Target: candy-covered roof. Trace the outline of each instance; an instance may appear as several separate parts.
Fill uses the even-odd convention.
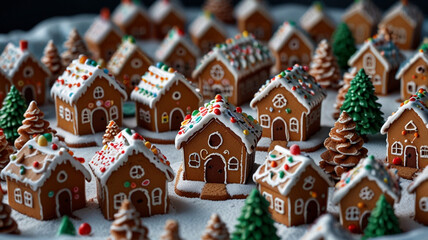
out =
[[[139,84],[135,88],[132,92],[130,96],[131,100],[143,103],[151,108],[155,107],[154,106],[167,91],[174,85],[178,84],[178,81],[182,83],[187,87],[198,97],[200,102],[202,102],[202,97],[184,76],[180,73],[176,71],[172,68],[162,63],[158,63],[157,66],[150,66],[148,71],[143,75],[141,80]]]
[[[210,28],[214,28],[224,36],[226,36],[225,32],[224,27],[212,14],[208,13],[205,13],[200,15],[190,24],[189,28],[189,32],[192,36],[199,37],[203,36]]]
[[[416,5],[414,5],[406,1],[406,4],[403,4],[403,1],[398,1],[398,2],[394,4],[391,8],[386,11],[381,22],[381,24],[394,18],[398,15],[400,15],[405,19],[406,19],[411,26],[416,27],[423,19],[423,14]]]
[[[175,175],[167,159],[156,146],[147,141],[140,135],[134,131],[128,128],[126,128],[116,135],[113,141],[109,142],[103,146],[101,150],[96,152],[92,159],[90,160],[89,165],[95,176],[99,179],[101,184],[105,185],[111,174],[122,166],[127,162],[129,157],[141,153],[147,158],[140,161],[148,161],[163,173],[168,181],[172,181]]]
[[[85,93],[89,86],[91,86],[98,77],[105,79],[109,84],[111,86],[122,94],[123,99],[126,100],[127,96],[126,92],[125,92],[107,69],[102,69],[95,61],[90,59],[83,55],[82,55],[77,59],[73,60],[72,62],[66,69],[62,75],[58,77],[51,90],[51,95],[53,98],[58,97],[62,100],[70,104],[75,102]]]
[[[312,108],[320,104],[326,96],[326,91],[317,84],[314,78],[300,65],[296,64],[291,68],[289,68],[281,73],[266,81],[266,83],[261,87],[257,93],[255,93],[254,97],[250,103],[250,107],[255,108],[257,103],[264,98],[274,89],[278,87],[284,87],[288,91],[293,94],[300,103],[310,112]]]
[[[185,16],[183,14],[184,12],[180,5],[178,1],[170,0],[157,0],[150,6],[149,10],[149,14],[154,22],[160,22],[172,12],[184,21],[185,20]]]
[[[383,162],[374,158],[374,156],[370,156],[361,160],[358,165],[346,173],[342,174],[341,179],[336,185],[336,189],[333,195],[332,200],[334,204],[338,204],[345,195],[353,188],[364,179],[368,178],[366,179],[376,182],[378,186],[382,191],[384,193],[386,193],[390,196],[397,202],[400,200],[401,192],[401,188],[399,184],[399,178],[396,173],[396,169],[387,169]]]
[[[240,19],[245,19],[256,12],[258,12],[264,16],[264,17],[272,22],[273,22],[273,20],[267,8],[268,8],[264,2],[265,1],[255,0],[241,0],[237,5],[234,12],[235,16]]]
[[[428,168],[424,168],[424,170],[418,175],[417,176],[410,184],[407,189],[409,193],[414,193],[415,191],[420,185],[428,180]]]
[[[335,28],[335,23],[326,12],[323,6],[320,2],[315,2],[315,3],[311,5],[309,9],[303,14],[299,21],[300,25],[302,28],[307,30],[312,28],[321,21],[324,20],[329,25],[333,28]]]
[[[381,17],[381,13],[380,11],[374,3],[370,0],[357,0],[352,3],[345,11],[344,16],[343,14],[342,19],[346,20],[349,17],[353,16],[353,15],[358,13],[360,14],[367,20],[372,24],[376,24],[380,21]]]
[[[388,118],[382,127],[380,132],[383,134],[387,133],[390,126],[407,110],[413,110],[420,118],[424,123],[426,128],[428,128],[428,110],[427,106],[428,102],[428,92],[424,89],[422,88],[418,90],[416,94],[411,96],[410,98],[402,103],[401,104],[397,111],[392,113],[392,115],[388,117]]]
[[[73,157],[73,153],[56,137],[52,137],[51,133],[46,133],[29,140],[17,153],[10,156],[10,161],[6,167],[1,172],[1,177],[4,178],[9,177],[17,181],[28,185],[35,191],[44,184],[51,175],[52,171],[59,165],[69,162],[73,168],[81,172],[87,181],[91,181],[91,176],[90,174],[83,165],[84,159],[82,158]]]
[[[132,1],[122,1],[113,12],[112,19],[115,24],[126,25],[127,25],[133,20],[140,14],[143,16],[147,16],[146,18],[148,18],[147,13],[146,9],[139,3],[137,4]]]
[[[399,81],[402,76],[412,65],[414,63],[418,60],[421,59],[425,62],[426,65],[428,65],[428,49],[425,50],[421,49],[419,51],[410,58],[405,61],[401,64],[399,69],[395,77]]]
[[[163,40],[161,44],[155,53],[155,56],[158,61],[164,61],[172,55],[178,44],[182,44],[186,49],[188,51],[196,58],[199,54],[199,51],[197,47],[185,36],[184,32],[176,27],[175,27],[170,30]]]
[[[304,30],[297,26],[294,22],[290,21],[285,21],[278,29],[270,40],[269,43],[269,47],[273,50],[278,52],[289,39],[294,34],[296,34],[307,46],[311,51],[311,53],[314,49],[314,44],[311,39]]]
[[[119,28],[115,25],[114,25],[112,21],[103,17],[97,17],[89,28],[86,32],[84,36],[84,38],[87,42],[89,40],[95,43],[102,43],[111,31],[115,32],[118,36],[122,36],[122,34]]]
[[[293,151],[277,145],[273,150],[269,152],[265,161],[256,171],[253,176],[253,180],[260,184],[265,183],[272,187],[277,189],[281,195],[287,196],[301,178],[301,174],[305,172],[308,167],[312,167],[327,183],[330,187],[334,186],[329,177],[319,166],[317,166],[313,159],[304,153],[301,153],[299,147],[295,145]],[[294,150],[298,149],[298,151]]]
[[[324,214],[318,218],[314,224],[310,226],[310,228],[300,240],[323,240],[321,239],[330,240],[350,240],[354,239],[348,231],[343,228],[339,222],[335,220],[331,214]]]
[[[244,113],[240,107],[236,107],[228,102],[220,95],[216,95],[215,99],[206,104],[198,109],[193,111],[192,114],[186,116],[184,121],[181,123],[181,127],[175,139],[175,145],[177,149],[180,149],[193,135],[197,133],[213,120],[216,120],[221,123],[227,128],[228,128],[241,139],[245,146],[248,153],[252,153],[255,149],[258,142],[261,137],[262,129],[256,120],[251,116]]]
[[[268,47],[256,40],[253,35],[246,32],[241,33],[232,38],[228,39],[223,43],[216,46],[209,52],[203,56],[196,68],[192,73],[192,77],[196,80],[198,75],[202,73],[202,72],[208,64],[215,60],[220,61],[227,67],[237,80],[244,76],[248,75],[265,67],[270,66],[274,63],[274,59]],[[239,81],[235,81],[236,85]]]

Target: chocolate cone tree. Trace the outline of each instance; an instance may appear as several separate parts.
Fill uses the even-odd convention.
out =
[[[315,78],[316,82],[320,84],[324,88],[332,87],[336,87],[340,78],[340,70],[338,66],[337,61],[335,57],[332,52],[331,46],[325,38],[318,45],[315,54],[312,59],[310,66],[309,74]]]
[[[110,239],[125,239],[130,240],[135,239],[148,240],[148,229],[143,224],[139,214],[129,200],[126,199],[122,201],[122,204],[118,212],[114,215],[115,219],[112,224],[110,230],[111,235]]]
[[[105,134],[103,135],[103,139],[102,144],[104,145],[108,143],[109,142],[113,141],[115,136],[121,131],[119,127],[114,120],[111,120],[106,128]]]
[[[374,88],[369,76],[366,75],[364,69],[360,69],[355,78],[351,81],[351,85],[346,95],[345,96],[345,100],[341,108],[340,107],[341,111],[346,111],[350,115],[357,125],[356,130],[360,135],[373,134],[378,133],[380,129],[384,122],[382,115],[384,114],[380,111],[381,105],[377,101],[378,99],[374,92]]]
[[[332,38],[333,40],[332,47],[333,45],[333,52],[337,59],[340,68],[345,70],[349,67],[348,65],[348,61],[351,56],[356,52],[355,41],[354,36],[353,38],[352,33],[346,23],[342,22],[338,26],[333,34]]]
[[[348,114],[344,110],[330,132],[328,138],[324,141],[324,145],[327,150],[321,154],[322,161],[319,163],[320,167],[336,181],[340,180],[341,175],[351,169],[358,164],[361,159],[367,156],[367,149],[363,147],[364,142],[361,136],[356,131],[356,124]]]
[[[348,91],[350,87],[350,83],[355,76],[356,76],[357,70],[356,68],[353,68],[349,70],[351,71],[345,73],[343,77],[344,85],[339,89],[338,94],[336,98],[335,109],[333,113],[333,115],[334,119],[335,119],[339,118],[340,114],[340,108],[342,107],[343,103],[345,100],[345,96]]]
[[[27,107],[26,103],[21,94],[13,85],[10,90],[3,102],[3,106],[0,110],[0,126],[3,130],[6,138],[10,143],[14,143],[15,139],[19,137],[17,130],[21,125]]]
[[[181,240],[180,236],[179,235],[179,225],[177,221],[169,219],[170,220],[167,220],[164,228],[164,232],[162,234],[160,239],[163,240]]]
[[[385,196],[382,194],[379,199],[376,203],[376,207],[372,211],[370,216],[368,220],[368,223],[364,231],[363,239],[374,238],[381,236],[396,234],[401,233],[401,228],[400,230],[398,219],[394,212],[394,208],[386,200]]]
[[[9,158],[10,154],[12,154],[14,150],[13,148],[6,139],[4,134],[3,129],[0,129],[0,170],[4,168],[9,162]]]
[[[220,218],[217,214],[212,214],[210,219],[201,238],[201,240],[228,240],[230,239],[228,230],[225,224]]]
[[[59,54],[57,47],[54,45],[53,40],[50,40],[46,46],[44,50],[44,54],[42,58],[41,59],[42,63],[49,69],[52,75],[51,76],[51,85],[62,72],[63,68],[60,55]]]
[[[235,227],[235,230],[232,235],[232,240],[262,239],[279,240],[279,238],[276,233],[276,229],[274,225],[274,222],[268,210],[270,204],[258,191],[256,188],[250,194],[245,201],[245,204],[242,210],[241,216],[238,219],[238,223]]]
[[[77,31],[77,29],[73,28],[68,37],[68,39],[64,44],[66,51],[61,54],[62,61],[62,65],[64,66],[68,66],[72,61],[72,60],[76,59],[82,54],[87,56],[90,57],[90,54],[88,50],[84,41]]]
[[[232,23],[234,22],[233,11],[233,6],[230,0],[206,0],[203,7],[204,10],[209,12],[213,14],[216,18],[223,22],[228,23]]]
[[[12,217],[11,219],[11,207],[1,201],[0,202],[0,234],[19,234],[20,232],[18,228],[18,226],[16,222]],[[2,193],[0,197],[3,197]]]

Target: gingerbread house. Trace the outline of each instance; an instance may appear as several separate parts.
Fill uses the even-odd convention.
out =
[[[322,102],[326,96],[326,92],[318,85],[313,77],[306,72],[302,66],[296,64],[267,81],[254,96],[253,100],[250,103],[250,107],[257,110],[258,119],[263,131],[262,136],[273,140],[288,141],[305,141],[320,129],[321,109]]]
[[[185,76],[190,78],[193,71],[196,65],[196,61],[199,54],[198,48],[188,39],[182,30],[177,27],[173,27],[168,33],[155,53],[155,57],[157,61],[160,61],[172,67]]]
[[[387,162],[394,166],[398,166],[399,170],[403,167],[408,168],[412,174],[419,169],[425,168],[428,164],[428,144],[426,140],[423,136],[428,133],[428,109],[426,106],[428,99],[428,92],[424,89],[419,89],[416,94],[411,96],[409,100],[404,101],[393,115],[389,116],[387,120],[381,129],[381,134],[387,134],[387,140],[386,150]],[[400,170],[399,175],[408,178],[412,179],[412,176],[404,176]]]
[[[7,94],[8,93],[11,86],[11,81],[7,75],[0,66],[0,106],[2,106],[4,100]]]
[[[107,8],[103,8],[101,11],[100,17],[97,17],[89,28],[84,35],[84,39],[87,45],[89,50],[94,58],[98,61],[102,59],[104,61],[108,61],[112,56],[118,47],[121,43],[122,33],[118,27],[110,20],[110,13]]]
[[[152,26],[150,18],[145,8],[138,1],[138,3],[131,0],[122,0],[118,7],[114,10],[112,17],[112,21],[120,28],[123,33],[130,35],[138,39],[147,39],[151,37]]]
[[[428,84],[428,49],[420,49],[419,51],[406,61],[402,63],[395,77],[396,79],[400,81],[400,92],[402,100],[408,99],[411,95],[415,94],[418,89],[423,88],[427,88]]]
[[[393,42],[389,34],[378,34],[373,37],[368,39],[348,61],[348,65],[359,69],[363,68],[366,74],[370,76],[375,89],[375,94],[385,95],[399,88],[399,81],[395,81],[395,75],[400,65],[404,58],[400,51]]]
[[[303,15],[300,19],[300,25],[312,38],[315,42],[319,42],[323,39],[330,39],[335,29],[335,23],[327,13],[323,6],[320,2],[315,2]]]
[[[261,41],[266,42],[271,38],[272,34],[273,24],[273,20],[271,14],[262,0],[241,0],[238,4],[235,9],[235,16],[237,20],[238,28],[239,32],[247,31],[253,34],[255,38]]]
[[[97,152],[89,163],[89,165],[97,181],[97,190],[98,200],[102,212],[105,218],[110,220],[114,218],[114,214],[117,213],[124,199],[128,199],[133,205],[142,217],[167,213],[169,208],[168,183],[174,179],[174,173],[167,160],[160,150],[132,130],[127,128],[116,135],[113,141],[107,143],[101,150]]]
[[[422,25],[424,17],[418,6],[411,4],[406,0],[402,0],[393,5],[384,15],[379,25],[382,26],[386,26],[393,34],[394,42],[400,49],[407,50],[416,48],[420,42],[421,35],[422,31]]]
[[[122,102],[127,99],[127,93],[121,87],[107,69],[103,69],[93,60],[89,59],[82,54],[79,59],[75,59],[66,69],[62,75],[57,79],[51,90],[51,95],[55,101],[55,105],[57,124],[58,128],[75,135],[82,135],[93,134],[99,132],[104,132],[107,125],[110,120],[114,120],[120,127],[122,123]]]
[[[177,0],[156,0],[149,9],[149,14],[152,20],[153,24],[153,34],[155,38],[160,39],[164,38],[168,33],[174,26],[178,27],[180,29],[184,29],[186,20],[185,16],[183,15],[184,11]]]
[[[8,43],[0,56],[0,67],[5,75],[4,81],[5,80],[9,79],[10,83],[15,86],[22,94],[27,102],[28,103],[33,100],[37,101],[39,105],[44,104],[46,88],[51,74],[48,68],[35,57],[28,49],[28,42],[25,40],[21,40],[18,47],[11,43]],[[4,94],[3,99],[9,90],[9,86]],[[5,87],[9,83],[4,83]]]
[[[53,219],[65,215],[72,216],[72,212],[86,206],[85,189],[85,178],[88,182],[92,179],[90,174],[83,165],[84,159],[73,157],[73,153],[68,149],[64,147],[62,143],[57,138],[48,133],[35,137],[27,142],[17,153],[10,156],[11,162],[1,171],[1,177],[7,181],[8,200],[11,207],[15,210],[21,213],[40,220],[44,220]]]
[[[198,65],[192,74],[193,79],[197,80],[199,84],[199,88],[204,98],[212,99],[215,95],[220,94],[228,99],[229,102],[235,105],[239,105],[251,100],[253,95],[257,90],[269,76],[269,71],[275,61],[268,47],[256,40],[253,35],[244,32],[230,39],[227,39],[225,43],[219,44],[203,57]]]
[[[374,3],[370,0],[357,0],[352,3],[345,11],[344,15],[342,17],[343,22],[345,22],[352,32],[356,44],[363,44],[366,39],[372,36],[375,32],[378,24],[381,18],[381,12]]]
[[[415,194],[415,197],[414,218],[416,221],[425,225],[428,225],[428,168],[425,168],[422,173],[417,176],[414,180],[415,181],[411,182],[407,190],[411,194]]]
[[[311,39],[304,30],[297,26],[294,22],[290,21],[286,21],[281,25],[270,40],[269,43],[269,47],[276,59],[274,67],[272,72],[278,73],[281,69],[285,69],[296,64],[304,65],[305,66],[309,66],[314,50],[314,44]]]
[[[392,206],[400,201],[401,190],[398,177],[393,169],[388,170],[382,161],[374,159],[373,155],[362,159],[358,165],[347,173],[342,174],[341,180],[336,185],[336,189],[332,199],[333,203],[339,205],[340,224],[349,230],[354,233],[362,233],[367,225],[372,211],[376,205],[376,203],[381,195],[385,195],[386,199]]]
[[[148,70],[142,77],[139,83],[132,92],[130,96],[131,100],[136,101],[137,125],[140,127],[154,132],[177,131],[180,129],[181,123],[184,119],[186,115],[190,114],[193,109],[197,109],[202,102],[202,97],[185,77],[178,72],[164,64],[158,62],[157,66],[150,66]]]
[[[122,43],[115,52],[110,60],[107,64],[107,68],[114,74],[116,79],[120,81],[126,88],[128,94],[130,94],[133,89],[140,82],[141,78],[141,74],[148,70],[148,68],[153,62],[141,48],[135,43],[135,39],[131,36],[128,36],[123,39]]]
[[[251,116],[243,113],[241,107],[236,107],[229,103],[221,95],[217,95],[213,100],[198,109],[193,111],[191,115],[186,116],[175,140],[175,147],[182,150],[183,162],[182,167],[184,180],[199,181],[209,183],[223,183],[221,184],[234,183],[245,184],[251,172],[255,157],[256,146],[261,136],[261,129],[257,122]]]
[[[205,14],[199,16],[190,24],[189,29],[189,33],[191,38],[193,42],[200,50],[204,54],[210,51],[216,44],[224,42],[226,39],[226,33],[222,24],[218,21],[215,18],[211,13],[206,12]]]
[[[273,150],[269,152],[265,161],[256,171],[253,176],[253,179],[257,184],[259,192],[263,195],[270,204],[269,211],[275,221],[288,226],[293,226],[312,223],[327,210],[328,191],[329,187],[334,187],[333,183],[320,167],[316,165],[315,161],[307,155],[301,154],[298,146],[294,145],[289,149],[276,145]]]

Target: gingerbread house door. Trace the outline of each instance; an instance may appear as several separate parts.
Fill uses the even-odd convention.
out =
[[[23,90],[23,94],[25,99],[28,105],[32,100],[35,100],[35,92],[32,86],[25,86]]]
[[[413,168],[418,168],[417,159],[417,152],[416,147],[412,146],[407,146],[405,149],[405,166]]]
[[[56,208],[57,216],[60,217],[65,215],[70,216],[72,216],[72,203],[71,194],[69,190],[67,189],[61,189],[56,196]]]
[[[150,201],[148,192],[144,189],[137,189],[130,193],[130,200],[131,202],[142,217],[146,217],[151,215],[150,210]]]
[[[92,112],[92,123],[91,121],[93,131],[94,133],[98,132],[102,132],[106,130],[105,129],[107,125],[108,120],[106,111],[103,109],[99,108]]]
[[[171,112],[170,121],[170,130],[179,130],[181,126],[181,123],[184,119],[184,115],[181,109],[175,109]]]
[[[288,141],[288,135],[287,128],[286,124],[284,120],[280,118],[276,118],[278,119],[275,119],[272,125],[272,140],[277,140]]]
[[[225,165],[224,161],[222,157],[218,155],[209,155],[205,164],[205,182],[210,183],[225,183]]]
[[[305,214],[305,222],[306,224],[313,223],[318,217],[320,213],[319,210],[319,206],[318,202],[314,199],[310,199],[307,203],[306,201]]]
[[[360,228],[362,232],[366,227],[368,224],[368,220],[371,214],[371,212],[369,211],[365,211],[362,215],[360,221]]]

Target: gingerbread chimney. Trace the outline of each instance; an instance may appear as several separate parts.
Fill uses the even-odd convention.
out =
[[[26,51],[28,48],[28,41],[26,40],[20,40],[19,44],[21,51]]]
[[[101,18],[105,20],[109,20],[110,18],[110,11],[107,7],[103,7],[105,8],[102,8],[100,12]]]

